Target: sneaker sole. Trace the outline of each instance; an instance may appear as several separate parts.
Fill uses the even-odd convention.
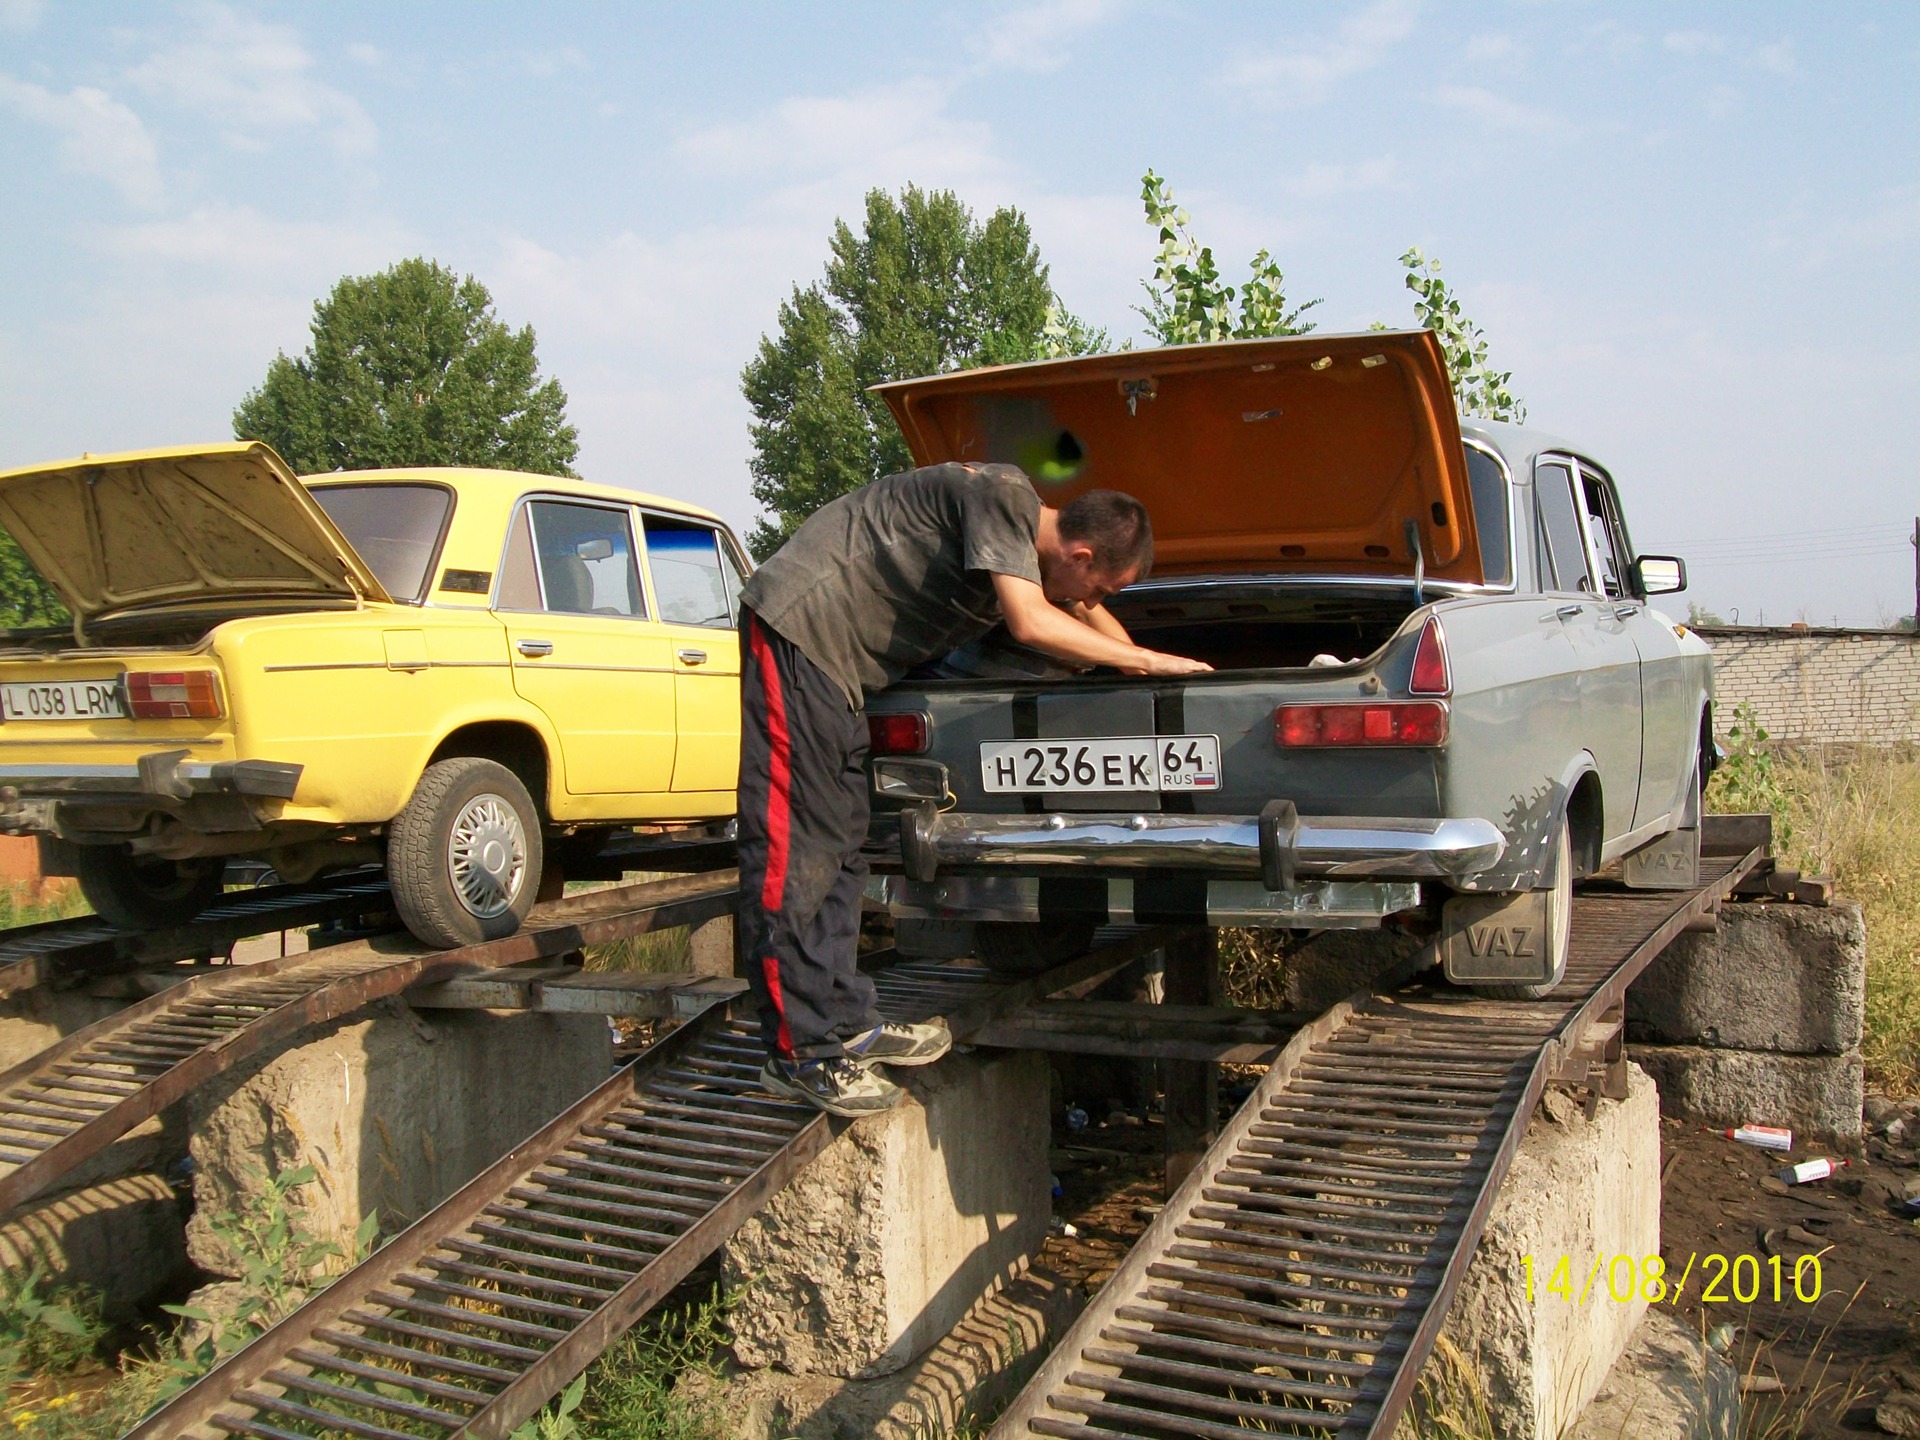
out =
[[[855,1105],[835,1103],[801,1087],[791,1085],[763,1070],[759,1080],[764,1090],[777,1096],[810,1106],[818,1110],[845,1118],[859,1119],[869,1115],[886,1113],[900,1104],[905,1097],[905,1092],[901,1090],[895,1098],[876,1104]]]

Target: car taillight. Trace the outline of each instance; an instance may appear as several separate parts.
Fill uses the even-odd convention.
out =
[[[1275,711],[1275,740],[1280,748],[1320,748],[1379,746],[1438,746],[1447,739],[1447,706],[1434,701],[1396,702],[1283,705]]]
[[[1444,634],[1438,616],[1428,618],[1421,633],[1414,656],[1408,688],[1409,693],[1419,695],[1447,695],[1451,693],[1451,675]]]
[[[877,755],[916,755],[924,753],[928,746],[930,723],[927,714],[916,712],[869,714],[868,719],[871,754]]]
[[[130,714],[137,719],[215,719],[223,714],[217,678],[213,671],[197,670],[181,672],[131,672],[124,677]]]

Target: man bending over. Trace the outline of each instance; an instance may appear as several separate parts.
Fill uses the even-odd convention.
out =
[[[770,1057],[761,1077],[766,1089],[851,1117],[890,1108],[904,1095],[879,1066],[926,1064],[941,1057],[952,1043],[944,1025],[883,1024],[875,1008],[875,986],[855,968],[858,922],[868,867],[860,852],[870,818],[865,698],[1003,622],[1016,641],[1061,660],[1148,675],[1182,675],[1210,669],[1204,663],[1136,647],[1102,602],[1149,572],[1153,546],[1147,513],[1135,498],[1094,490],[1057,509],[1042,503],[1026,474],[1011,465],[950,463],[889,475],[816,511],[748,582],[742,596],[742,716],[739,785],[740,937]]]

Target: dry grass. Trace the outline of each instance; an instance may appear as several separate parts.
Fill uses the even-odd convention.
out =
[[[0,929],[41,923],[90,913],[90,908],[77,886],[71,882],[51,882],[43,887],[29,884],[0,885]]]
[[[1914,902],[1920,895],[1920,757],[1888,749],[1864,747],[1854,751],[1780,752],[1771,758],[1771,778],[1779,793],[1780,818],[1786,821],[1781,863],[1811,873],[1833,874],[1844,897],[1860,902],[1865,916],[1868,948],[1864,1054],[1869,1082],[1895,1093],[1920,1092],[1920,909]],[[1708,801],[1716,799],[1719,777]]]

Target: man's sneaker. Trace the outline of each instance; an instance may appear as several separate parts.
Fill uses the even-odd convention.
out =
[[[759,1077],[763,1088],[775,1094],[807,1103],[833,1114],[855,1118],[889,1110],[902,1100],[906,1092],[885,1076],[842,1056],[830,1059],[795,1063],[775,1058],[768,1060]]]
[[[878,1025],[849,1041],[844,1046],[847,1056],[863,1065],[882,1064],[905,1066],[917,1066],[932,1063],[947,1054],[952,1044],[952,1037],[944,1022],[909,1024],[888,1022]]]

